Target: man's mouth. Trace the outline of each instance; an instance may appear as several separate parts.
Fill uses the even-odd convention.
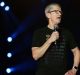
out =
[[[61,17],[57,17],[57,19],[61,19]]]

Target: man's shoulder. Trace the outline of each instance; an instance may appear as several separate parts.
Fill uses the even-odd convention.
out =
[[[41,27],[43,28],[40,28],[34,31],[34,33],[41,33],[45,31],[46,29],[46,27]]]
[[[71,33],[71,31],[67,28],[62,28],[62,32],[66,34]]]

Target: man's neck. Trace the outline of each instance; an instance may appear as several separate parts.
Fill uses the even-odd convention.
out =
[[[59,26],[57,25],[48,25],[48,28],[53,30]]]

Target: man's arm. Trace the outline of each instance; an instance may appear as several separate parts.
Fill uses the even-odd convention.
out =
[[[80,60],[80,52],[78,47],[77,47],[73,49],[72,50],[74,57],[73,69],[75,66],[78,67]]]
[[[48,40],[40,47],[32,47],[32,55],[35,60],[37,60],[44,55],[47,50],[51,44],[51,43],[55,41],[59,38],[59,34],[56,30],[56,32],[53,32]]]
[[[41,47],[32,47],[32,55],[35,60],[37,60],[44,55],[47,50],[51,44],[48,39]]]
[[[80,61],[80,52],[78,47],[74,47],[76,48],[72,49],[72,52],[74,56],[74,60],[72,69],[65,73],[65,75],[76,75],[76,73],[78,69],[77,69],[79,65]]]

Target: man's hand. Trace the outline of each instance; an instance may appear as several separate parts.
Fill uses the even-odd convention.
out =
[[[76,75],[77,70],[73,68],[72,69],[66,72],[65,75]]]
[[[49,39],[50,42],[55,42],[59,37],[59,32],[56,31],[52,33]]]

